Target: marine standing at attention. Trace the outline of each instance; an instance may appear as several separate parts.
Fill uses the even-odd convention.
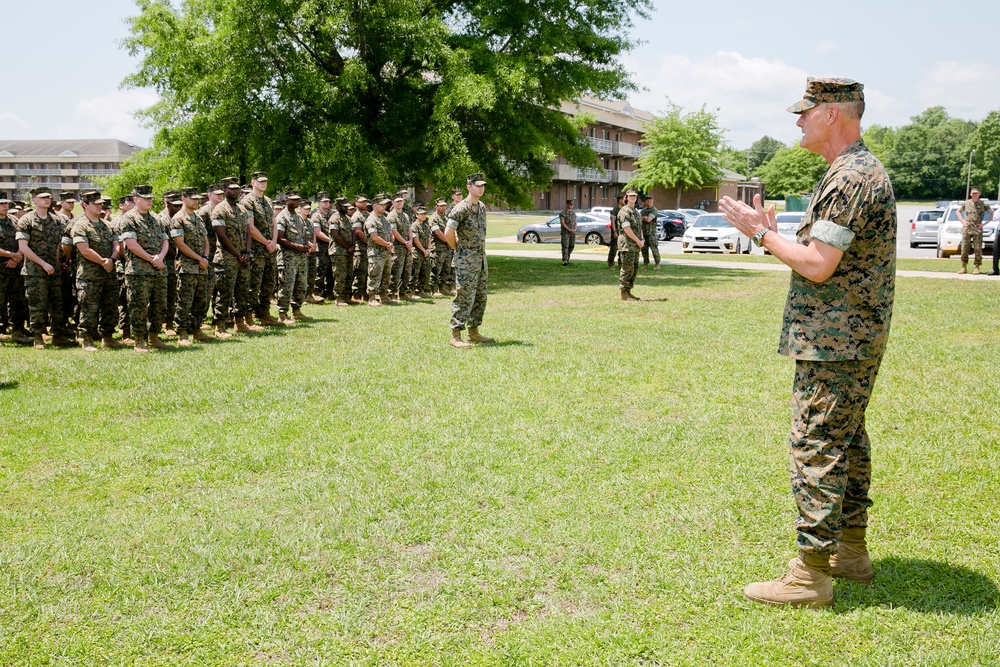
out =
[[[467,176],[468,196],[456,205],[449,214],[445,234],[448,244],[454,252],[453,266],[455,273],[457,288],[452,308],[450,345],[462,349],[471,347],[470,343],[494,343],[494,339],[481,335],[477,329],[481,325],[487,302],[488,286],[488,267],[485,250],[486,228],[486,207],[480,200],[484,193],[486,182],[482,172]],[[468,326],[469,331],[468,342],[462,341],[462,332]]]
[[[789,108],[802,131],[801,147],[824,157],[830,166],[816,187],[793,243],[778,234],[773,205],[766,213],[755,195],[754,208],[725,196],[719,206],[726,219],[792,269],[778,352],[795,359],[790,447],[792,489],[799,510],[795,523],[799,555],[790,561],[786,575],[776,580],[749,584],[744,591],[748,599],[765,604],[819,607],[834,603],[832,577],[868,584],[874,578],[866,540],[871,472],[870,445],[864,417],[888,339],[894,294],[897,220],[894,193],[886,170],[861,140],[860,123],[865,108],[863,85],[851,79],[808,79],[804,98]]]

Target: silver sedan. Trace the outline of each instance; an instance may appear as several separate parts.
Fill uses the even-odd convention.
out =
[[[578,213],[576,239],[578,243],[585,243],[589,245],[609,244],[612,236],[610,219],[584,213]],[[517,241],[528,244],[547,243],[560,243],[561,227],[558,215],[545,222],[525,226],[517,231]]]

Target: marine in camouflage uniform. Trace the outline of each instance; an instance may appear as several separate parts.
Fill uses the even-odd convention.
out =
[[[177,296],[177,283],[175,266],[176,250],[170,242],[167,256],[164,260],[167,278],[167,303],[164,318],[167,330],[173,330],[175,326],[174,319]],[[173,216],[180,211],[182,205],[179,192],[172,190],[163,194],[164,208],[157,217],[163,227],[164,233],[169,236]]]
[[[152,187],[147,185],[139,185],[133,192],[135,207],[124,215],[119,226],[121,243],[125,246],[126,264],[125,272],[131,322],[131,332],[137,352],[148,352],[147,342],[154,347],[166,347],[158,340],[158,333],[164,319],[167,305],[167,278],[165,259],[167,255],[168,235],[161,222],[150,213],[152,202]]]
[[[398,299],[406,297],[412,264],[410,253],[412,246],[410,231],[410,217],[402,210],[406,200],[398,195],[393,201],[393,208],[386,216],[390,223],[394,242],[391,263],[391,279],[389,285],[389,294]]]
[[[615,207],[610,210],[610,219],[612,235],[607,258],[608,268],[613,270],[618,250],[618,240],[620,233],[620,229],[618,225],[618,214],[624,204],[624,193],[620,193],[617,198]]]
[[[28,311],[23,278],[21,274],[21,263],[24,259],[18,248],[15,219],[8,214],[11,202],[5,195],[0,195],[0,324],[9,326],[13,342],[30,343],[25,326]]]
[[[274,205],[271,199],[264,195],[268,181],[267,174],[263,172],[256,172],[251,175],[252,191],[243,196],[240,204],[253,218],[253,224],[250,230],[252,238],[250,263],[248,269],[248,299],[251,309],[262,325],[269,326],[280,325],[270,314],[270,305],[276,289],[278,276],[276,230],[274,224]]]
[[[630,189],[626,191],[626,205],[619,210],[617,220],[619,230],[618,243],[620,270],[619,285],[622,300],[638,300],[631,292],[638,271],[639,255],[640,248],[645,246],[645,240],[639,211],[635,206],[637,195],[636,190]]]
[[[871,464],[865,413],[888,340],[894,297],[897,219],[894,192],[885,168],[860,139],[860,120],[864,110],[863,85],[849,79],[809,79],[804,99],[790,107],[803,131],[802,147],[821,154],[831,164],[814,191],[793,244],[777,235],[773,211],[765,212],[755,196],[755,209],[724,197],[719,208],[735,226],[792,268],[778,352],[795,359],[792,425],[790,439],[791,482],[799,514],[795,521],[799,557],[790,561],[788,573],[778,581],[749,584],[744,594],[751,600],[772,604],[823,606],[833,603],[832,575],[867,584],[873,577],[866,545]]]
[[[643,235],[646,242],[641,251],[643,259],[644,266],[648,266],[650,253],[652,253],[654,264],[654,269],[658,269],[661,261],[658,245],[658,211],[653,205],[653,197],[648,195],[643,200],[644,207],[640,209],[640,216],[642,225]]]
[[[60,245],[64,237],[64,224],[61,218],[48,214],[48,205],[52,200],[48,187],[39,187],[31,191],[35,208],[19,219],[15,226],[15,237],[19,243],[19,250],[24,257],[21,270],[28,304],[30,328],[36,348],[44,348],[43,334],[51,328],[54,344],[68,346],[76,344],[65,327],[60,269],[63,258]]]
[[[960,274],[966,274],[971,245],[974,252],[974,274],[978,274],[982,261],[982,249],[983,243],[982,228],[983,224],[991,219],[992,211],[989,205],[980,199],[980,192],[978,188],[971,188],[971,198],[965,201],[963,205],[958,211],[958,215],[963,225],[961,251],[961,265]],[[995,257],[998,251],[995,243],[993,253]]]
[[[123,342],[134,342],[131,338],[131,324],[127,296],[127,287],[125,279],[125,268],[126,262],[124,245],[121,245],[119,256],[116,262],[116,275],[118,280],[119,292],[118,302],[119,306],[119,313],[118,326],[122,333]],[[110,222],[109,226],[119,241],[122,232],[121,225],[125,214],[134,207],[132,195],[130,194],[119,198],[119,214]]]
[[[433,295],[447,294],[452,295],[448,281],[448,274],[451,252],[445,236],[445,230],[447,225],[446,210],[446,201],[442,198],[436,199],[435,212],[429,217],[428,224],[431,234],[431,244],[429,260],[430,288]]]
[[[410,235],[412,239],[413,247],[410,252],[411,258],[411,274],[409,286],[407,291],[418,297],[426,296],[429,290],[430,266],[429,252],[431,233],[424,206],[418,204],[414,209],[414,218],[410,226]]]
[[[211,213],[224,196],[224,188],[219,184],[213,184],[208,187],[205,197],[207,201],[195,212],[207,230],[209,248],[209,264],[206,275],[206,288],[208,299],[205,310],[201,315],[203,319],[209,316],[214,298],[216,283],[216,276],[214,262],[218,244],[218,238],[211,221]]]
[[[288,192],[285,198],[288,207],[277,216],[276,220],[283,272],[277,300],[280,320],[288,319],[288,312],[291,307],[294,319],[307,319],[302,314],[300,309],[305,300],[308,289],[307,283],[308,269],[308,255],[310,247],[311,224],[296,212],[301,198],[296,192]]]
[[[353,255],[355,247],[355,238],[352,226],[352,222],[347,215],[347,198],[338,195],[334,203],[334,211],[329,220],[329,231],[331,239],[328,249],[332,280],[332,291],[337,306],[347,306],[351,300],[351,280],[353,273]]]
[[[211,216],[212,225],[218,237],[217,249],[213,259],[216,275],[216,288],[213,305],[214,319],[217,335],[223,337],[229,335],[225,328],[231,319],[236,323],[238,331],[245,332],[246,326],[244,319],[251,311],[249,300],[249,288],[250,238],[248,232],[249,216],[238,200],[242,193],[236,178],[227,178],[223,183],[226,199],[214,207]]]
[[[369,213],[367,209],[367,200],[364,194],[359,194],[355,199],[355,210],[352,214],[349,207],[348,212],[351,222],[352,232],[355,237],[355,251],[353,255],[352,280],[352,295],[358,301],[363,303],[369,296],[367,291],[368,269],[368,239],[364,226]]]
[[[120,253],[119,242],[114,232],[100,217],[102,205],[100,191],[87,191],[80,196],[85,213],[75,219],[71,231],[71,237],[78,255],[76,283],[80,313],[79,333],[84,350],[95,351],[94,340],[100,337],[105,347],[110,349],[120,347],[113,337],[118,318],[118,286],[115,265]]]
[[[60,242],[62,247],[62,261],[60,265],[60,272],[63,304],[64,328],[72,333],[79,321],[79,304],[77,299],[76,288],[77,257],[72,245],[71,234],[74,219],[73,210],[76,200],[70,192],[63,192],[60,197],[61,201],[51,209],[50,214],[60,219],[63,225],[63,236]]]
[[[209,298],[207,280],[209,263],[208,256],[208,232],[197,212],[200,196],[195,188],[183,188],[181,193],[183,206],[172,218],[169,235],[176,250],[175,270],[177,283],[177,300],[174,320],[177,327],[178,342],[182,345],[190,344],[189,334],[193,334],[196,341],[208,340],[200,331]]]
[[[331,220],[335,213],[330,196],[325,192],[318,192],[317,197],[317,209],[310,214],[310,219],[316,240],[317,251],[311,255],[315,266],[315,276],[310,286],[309,293],[318,297],[317,302],[327,298],[332,298],[333,285],[330,273],[330,262],[331,244],[329,240]]]
[[[446,235],[455,253],[453,263],[457,286],[457,293],[452,306],[450,346],[464,348],[470,346],[461,339],[461,331],[469,327],[469,343],[488,343],[496,341],[479,334],[478,329],[482,322],[487,303],[488,291],[488,266],[485,249],[487,218],[487,208],[479,199],[484,191],[486,183],[484,174],[476,173],[468,176],[469,196],[456,205],[448,218]]]
[[[576,239],[577,219],[576,214],[573,210],[573,200],[567,200],[565,209],[559,213],[560,232],[560,236],[562,256],[562,263],[564,266],[569,264],[571,254],[575,247]]]
[[[373,201],[373,210],[366,219],[364,229],[367,237],[368,269],[368,284],[369,306],[379,306],[386,302],[395,303],[389,297],[389,286],[391,278],[391,262],[393,243],[392,226],[384,212],[391,199],[386,194],[378,194]]]

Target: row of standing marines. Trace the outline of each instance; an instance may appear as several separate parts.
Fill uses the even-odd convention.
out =
[[[164,210],[152,214],[153,188],[142,184],[119,200],[120,216],[111,219],[111,201],[96,190],[81,193],[82,214],[71,219],[76,200],[66,193],[58,209],[48,188],[40,187],[31,190],[33,209],[17,201],[12,217],[10,200],[0,198],[0,321],[15,342],[45,348],[47,333],[53,345],[117,348],[116,326],[137,352],[166,347],[159,334],[176,335],[181,346],[210,339],[203,324],[209,314],[217,338],[258,331],[296,320],[309,321],[302,304],[330,299],[340,306],[364,303],[374,306],[443,295],[455,296],[450,327],[453,347],[468,348],[460,333],[468,326],[470,343],[494,342],[477,332],[485,308],[488,280],[485,256],[485,206],[478,201],[486,183],[481,173],[469,176],[469,198],[453,189],[451,202],[438,198],[430,215],[422,204],[411,206],[403,189],[394,196],[380,194],[370,201],[361,193],[352,200],[319,192],[315,209],[294,190],[274,202],[265,195],[268,174],[256,171],[245,189],[231,177],[201,193],[193,187],[164,193]],[[277,301],[278,319],[270,315],[271,302]]]

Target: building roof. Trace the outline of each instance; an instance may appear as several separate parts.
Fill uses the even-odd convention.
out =
[[[745,176],[725,168],[722,168],[723,180],[732,181],[737,181],[737,182],[746,180]]]
[[[0,140],[0,157],[47,157],[114,158],[114,161],[122,161],[142,149],[142,147],[115,139],[95,139],[91,140]]]
[[[594,116],[596,122],[644,133],[646,124],[654,119],[654,115],[644,110],[636,109],[626,100],[605,100],[585,96],[575,101],[564,101],[561,106],[561,110],[568,115],[574,115],[584,113]]]

